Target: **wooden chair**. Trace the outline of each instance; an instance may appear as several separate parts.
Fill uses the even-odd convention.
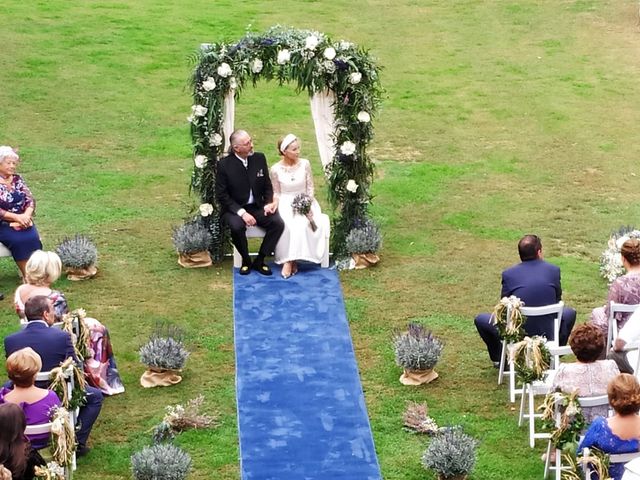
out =
[[[247,227],[246,231],[246,235],[247,239],[252,238],[264,238],[266,232],[263,228],[256,226]],[[325,240],[326,245],[324,250],[324,254],[321,263],[321,268],[328,268],[329,264],[329,250],[330,232],[328,228],[327,230]],[[233,248],[234,267],[239,269],[242,265],[242,258],[237,250],[234,245]],[[252,255],[256,255],[253,252]]]

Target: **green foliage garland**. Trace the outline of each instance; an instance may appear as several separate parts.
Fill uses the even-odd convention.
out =
[[[526,337],[520,342],[513,345],[511,354],[513,359],[515,370],[524,383],[530,383],[542,379],[550,366],[551,356],[549,351],[545,344],[546,340],[544,337],[536,336],[532,337]]]
[[[545,398],[543,404],[538,408],[542,410],[543,427],[552,431],[551,441],[555,447],[561,450],[565,453],[575,452],[578,446],[580,435],[586,424],[581,407],[578,401],[578,394],[575,392],[569,394],[559,391],[549,393]],[[559,425],[556,425],[555,412],[555,407],[557,403],[560,416],[560,420]]]
[[[260,80],[276,80],[279,84],[294,83],[298,92],[307,91],[309,95],[326,90],[333,91],[335,95],[334,112],[336,121],[333,135],[336,147],[333,159],[327,168],[329,200],[334,211],[332,230],[332,251],[337,254],[345,254],[345,239],[354,224],[367,218],[368,207],[371,197],[369,192],[373,177],[373,165],[366,150],[373,137],[371,121],[380,102],[382,91],[379,80],[379,68],[365,50],[350,42],[335,41],[321,32],[274,26],[262,34],[248,33],[237,42],[206,44],[192,58],[195,66],[191,79],[194,103],[190,117],[194,164],[190,188],[199,194],[202,203],[200,212],[213,237],[211,251],[214,261],[221,261],[228,239],[228,233],[220,224],[220,206],[215,197],[215,181],[218,160],[224,155],[223,110],[225,95],[233,88],[237,97],[243,88]]]

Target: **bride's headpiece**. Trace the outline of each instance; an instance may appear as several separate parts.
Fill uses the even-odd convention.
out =
[[[297,140],[296,136],[290,133],[283,138],[283,139],[280,145],[280,152],[283,153],[290,144]]]

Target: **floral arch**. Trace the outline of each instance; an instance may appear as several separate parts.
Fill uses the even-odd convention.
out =
[[[323,33],[275,26],[261,34],[249,33],[236,43],[204,44],[193,57],[195,66],[191,80],[194,103],[190,117],[194,162],[190,188],[199,194],[201,200],[200,213],[213,236],[211,251],[215,260],[221,260],[227,243],[227,230],[220,225],[220,207],[215,197],[215,179],[218,159],[226,153],[229,135],[234,129],[235,99],[243,89],[251,83],[255,86],[258,80],[277,80],[279,84],[294,83],[298,92],[306,91],[309,95],[320,156],[329,185],[328,194],[333,213],[331,246],[335,255],[345,254],[345,240],[350,230],[368,219],[369,192],[373,177],[373,165],[365,151],[373,136],[371,121],[381,98],[378,67],[365,50],[350,42],[334,41]]]

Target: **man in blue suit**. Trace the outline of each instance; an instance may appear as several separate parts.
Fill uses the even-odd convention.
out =
[[[50,327],[54,322],[55,316],[53,304],[50,299],[41,295],[29,298],[25,304],[25,313],[28,323],[23,330],[8,336],[4,340],[5,353],[7,357],[14,352],[26,347],[30,347],[38,353],[42,360],[42,371],[49,371],[58,366],[70,356],[78,363],[70,336],[67,332]],[[80,408],[78,419],[81,426],[76,435],[78,443],[77,455],[82,456],[88,453],[87,441],[92,427],[100,412],[103,400],[103,396],[100,390],[87,385],[86,390],[87,396],[85,405]]]
[[[542,243],[537,235],[526,235],[519,241],[518,248],[520,258],[522,262],[503,271],[501,297],[515,296],[521,299],[525,306],[533,307],[549,305],[560,302],[562,294],[560,275],[560,268],[544,261],[542,255]],[[501,350],[501,341],[496,326],[490,322],[491,315],[486,312],[475,317],[475,325],[481,337],[485,343],[491,359],[495,366],[499,366]],[[553,316],[548,318],[538,317],[525,323],[524,328],[529,336],[542,335],[553,339]],[[566,345],[568,339],[576,319],[576,311],[571,308],[565,307],[562,315],[560,329],[559,345]]]

